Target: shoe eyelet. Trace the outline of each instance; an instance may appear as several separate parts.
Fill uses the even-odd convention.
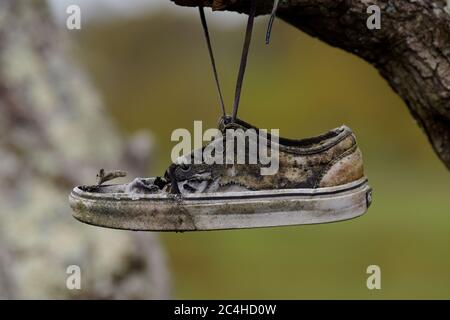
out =
[[[189,172],[190,170],[191,172],[192,167],[190,165],[186,164],[184,164],[184,163],[180,165],[180,169],[185,173]]]

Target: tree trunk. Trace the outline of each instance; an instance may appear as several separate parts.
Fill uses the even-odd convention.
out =
[[[376,67],[394,90],[405,102],[414,118],[426,133],[435,151],[446,166],[450,170],[450,15],[445,0],[286,0],[280,0],[277,16],[310,35],[318,38],[333,46],[341,48],[364,59]],[[225,10],[248,13],[250,0],[171,0],[180,5],[189,6],[207,5],[216,10]],[[367,20],[371,14],[366,11],[370,5],[377,5],[381,10],[381,30],[368,30]],[[274,0],[258,0],[258,14],[270,13]]]
[[[1,0],[0,5],[0,298],[29,298],[33,299],[68,298],[168,298],[169,282],[163,253],[156,234],[142,234],[96,228],[79,223],[72,218],[68,202],[68,195],[72,187],[84,183],[96,183],[95,175],[99,168],[128,170],[132,175],[144,175],[148,164],[150,148],[148,136],[142,134],[129,141],[125,140],[113,125],[82,69],[70,56],[70,47],[61,27],[53,25],[42,1]],[[67,267],[75,264],[81,268],[81,290],[66,288]]]

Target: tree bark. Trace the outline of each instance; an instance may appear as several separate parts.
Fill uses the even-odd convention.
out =
[[[82,183],[96,183],[95,173],[101,168],[127,170],[133,175],[144,175],[149,162],[150,150],[148,137],[144,133],[127,141],[113,124],[83,69],[70,55],[70,45],[63,28],[54,26],[42,1],[0,0],[0,9],[0,299],[126,298],[168,298],[170,294],[170,282],[164,253],[157,235],[120,232],[83,225],[72,218],[67,198],[71,188]],[[66,287],[67,269],[72,264],[81,268],[81,290],[70,290]]]
[[[414,118],[426,134],[435,151],[449,170],[450,168],[450,15],[444,0],[286,0],[281,0],[277,13],[278,17],[310,35],[316,37],[333,46],[341,48],[364,59],[376,67],[393,89],[405,102]],[[179,5],[188,6],[209,5],[214,10],[225,10],[248,13],[250,0],[171,0]],[[370,5],[377,5],[381,10],[381,30],[368,30],[366,22],[370,15],[367,10]],[[257,14],[269,14],[273,5],[273,0],[258,0]]]

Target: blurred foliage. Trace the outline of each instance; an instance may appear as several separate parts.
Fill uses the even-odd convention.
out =
[[[311,38],[281,21],[276,21],[271,46],[263,44],[267,17],[257,20],[241,102],[240,117],[262,128],[279,128],[282,136],[299,138],[318,134],[345,123],[355,131],[365,158],[365,169],[374,190],[374,202],[367,215],[353,221],[326,225],[183,234],[165,234],[163,238],[168,249],[175,280],[176,298],[450,298],[450,182],[448,173],[402,102],[372,67],[356,57]],[[169,163],[171,146],[170,135],[175,128],[192,128],[194,120],[203,120],[205,129],[216,125],[220,112],[205,44],[199,22],[193,18],[161,12],[150,16],[86,26],[76,36],[80,56],[91,72],[116,122],[130,133],[142,128],[150,128],[157,140],[157,164],[150,173],[160,175]],[[211,30],[226,98],[230,110],[243,38],[244,26],[223,29],[212,23]],[[382,268],[382,291],[371,291],[366,288],[366,267],[373,263]]]

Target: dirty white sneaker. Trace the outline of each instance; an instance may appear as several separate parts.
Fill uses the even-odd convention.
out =
[[[258,129],[238,119],[233,123],[225,116],[218,125],[222,135],[201,149],[195,151],[169,166],[164,177],[152,178],[138,178],[128,184],[113,185],[82,186],[74,188],[70,196],[70,203],[78,220],[95,225],[120,229],[166,231],[183,231],[246,228],[320,223],[344,220],[359,216],[366,212],[371,202],[371,190],[364,175],[362,157],[353,133],[348,127],[343,126],[316,137],[296,140],[268,136]],[[268,167],[261,164],[208,164],[208,157],[204,152],[208,147],[221,145],[225,154],[229,137],[225,134],[228,129],[234,129],[233,139],[240,139],[245,134],[249,145],[254,138],[259,143],[264,139],[266,145],[276,146],[278,157],[277,172],[273,174],[263,174]],[[196,164],[192,161],[198,155],[203,163]],[[250,148],[245,148],[246,159],[250,158]],[[246,135],[252,129],[256,134]]]

